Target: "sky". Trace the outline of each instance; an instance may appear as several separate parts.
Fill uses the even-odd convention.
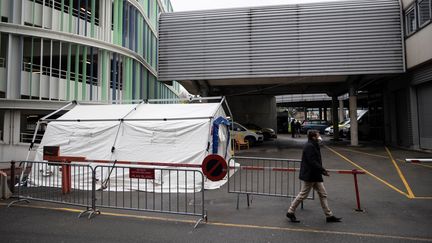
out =
[[[200,10],[213,9],[230,8],[259,6],[274,5],[292,4],[305,3],[319,2],[328,1],[341,1],[339,0],[171,0],[172,5],[175,12],[182,11]]]

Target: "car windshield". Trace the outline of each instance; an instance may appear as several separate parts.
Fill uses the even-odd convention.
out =
[[[262,128],[257,125],[249,123],[250,124],[246,124],[245,127],[249,129],[257,130],[261,130]]]

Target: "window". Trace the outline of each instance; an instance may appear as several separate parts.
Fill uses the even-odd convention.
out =
[[[8,34],[0,32],[0,68],[5,68],[6,66],[7,56],[8,38]]]
[[[44,116],[43,114],[25,113],[24,112],[21,116],[20,138],[20,142],[23,143],[31,143],[36,128],[37,122],[38,120]],[[45,131],[46,126],[39,126],[37,134],[36,133],[35,143],[39,144],[42,138]]]
[[[428,23],[431,17],[431,0],[419,0],[417,3],[418,12],[419,26],[420,27],[424,26],[427,22]]]
[[[406,27],[406,34],[409,35],[416,31],[416,22],[415,9],[416,8],[412,7],[407,10],[405,15]]]

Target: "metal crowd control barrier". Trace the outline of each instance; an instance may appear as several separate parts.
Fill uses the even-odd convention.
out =
[[[79,218],[85,213],[89,213],[89,219],[94,215],[100,213],[98,208],[107,208],[175,214],[194,216],[199,216],[194,228],[203,220],[207,221],[207,213],[204,206],[204,176],[201,171],[192,169],[164,168],[159,168],[152,166],[140,166],[98,165],[94,168],[87,164],[77,163],[26,161],[22,161],[21,164],[26,164],[29,169],[25,170],[23,180],[17,184],[14,196],[16,200],[10,203],[8,207],[16,203],[24,201],[28,203],[30,200],[50,202],[85,207],[84,211],[79,214]],[[15,162],[11,162],[11,178],[16,177]],[[12,182],[11,189],[15,187]]]
[[[130,210],[174,214],[196,216],[200,217],[194,227],[195,229],[202,220],[207,221],[207,213],[204,207],[204,177],[201,171],[188,169],[145,167],[117,166],[113,167],[108,165],[99,165],[94,168],[96,181],[96,207],[112,208]]]
[[[298,174],[300,170],[297,165],[302,161],[298,160],[293,160],[269,158],[249,157],[241,157],[237,156],[230,159],[241,165],[239,166],[231,166],[228,172],[228,191],[231,193],[237,193],[237,210],[239,207],[239,198],[240,194],[247,194],[247,199],[248,207],[250,206],[249,195],[256,195],[295,198],[301,188],[301,182],[298,178]],[[353,175],[356,200],[356,207],[355,211],[364,212],[360,204],[360,195],[358,185],[357,175],[366,173],[364,171],[355,169],[351,170],[341,170],[329,169],[326,171],[341,174],[349,174]],[[315,195],[313,190],[311,195],[306,199],[314,199]],[[233,175],[230,177],[231,170],[238,171]]]
[[[75,164],[55,162],[31,161],[21,161],[32,169],[23,171],[25,176],[23,181],[19,181],[16,189],[14,195],[18,199],[8,204],[9,207],[16,203],[24,201],[27,202],[30,200],[51,202],[84,207],[87,209],[79,214],[79,218],[85,213],[89,213],[89,219],[98,212],[95,207],[94,187],[93,176],[94,171],[90,166],[82,164]],[[64,179],[61,175],[63,170],[69,170],[71,177],[69,177],[70,191],[63,191]],[[11,162],[11,174],[15,175],[15,162]]]
[[[237,193],[237,210],[239,207],[239,200],[240,194],[245,194],[247,197],[247,205],[250,206],[250,195],[281,197],[295,198],[301,188],[301,182],[298,178],[298,170],[294,169],[299,166],[300,160],[295,160],[272,158],[248,157],[235,156],[230,159],[229,165],[233,165],[232,161],[241,165],[232,167],[228,171],[228,193]],[[312,200],[316,197],[313,191],[312,195],[307,198]],[[229,174],[235,171],[237,171],[233,174]]]

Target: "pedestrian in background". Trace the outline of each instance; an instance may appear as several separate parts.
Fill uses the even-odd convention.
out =
[[[292,119],[291,124],[290,122],[291,128],[292,138],[295,138],[296,134],[296,126],[295,119]]]
[[[299,179],[302,180],[302,186],[301,190],[290,206],[286,215],[290,220],[292,222],[301,222],[296,218],[295,213],[296,209],[301,202],[308,196],[310,191],[312,188],[318,193],[321,205],[322,208],[326,217],[326,222],[341,222],[341,218],[335,217],[329,207],[327,199],[327,193],[324,186],[322,174],[323,176],[330,176],[327,170],[323,168],[319,142],[321,141],[321,137],[318,131],[314,130],[309,130],[307,136],[308,136],[308,140],[303,149],[300,172]]]
[[[301,128],[301,124],[299,120],[297,120],[296,123],[295,128],[296,126],[296,132],[299,138],[300,136],[301,138],[300,134]]]

